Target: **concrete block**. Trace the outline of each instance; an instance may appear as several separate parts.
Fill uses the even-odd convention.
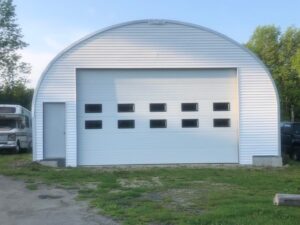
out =
[[[55,159],[50,159],[38,161],[38,163],[40,163],[42,165],[52,167],[65,167],[65,159],[62,159],[59,158]]]
[[[281,205],[286,206],[300,206],[300,195],[296,194],[276,194],[273,201],[275,206],[276,205],[281,206]]]
[[[253,156],[253,165],[255,166],[272,167],[282,167],[282,157],[280,156]]]
[[[38,163],[44,166],[53,167],[58,167],[58,162],[56,161],[37,161]]]

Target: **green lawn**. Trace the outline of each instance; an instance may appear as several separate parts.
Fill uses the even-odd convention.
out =
[[[119,169],[82,168],[62,169],[44,167],[30,161],[32,155],[26,154],[19,155],[0,155],[0,173],[6,175],[24,179],[28,184],[28,188],[34,191],[40,183],[50,184],[67,188],[75,188],[79,190],[79,199],[86,199],[92,206],[100,209],[102,214],[108,215],[125,224],[202,224],[225,225],[295,225],[300,224],[300,208],[292,207],[281,207],[273,206],[272,201],[275,193],[289,193],[300,194],[300,163],[294,163],[283,168],[210,168],[190,168],[186,167],[168,168]]]

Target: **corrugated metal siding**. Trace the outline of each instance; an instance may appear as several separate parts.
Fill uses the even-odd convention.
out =
[[[112,29],[98,34],[81,42],[66,52],[52,64],[41,82],[36,94],[35,115],[35,137],[36,159],[43,159],[43,135],[42,106],[43,102],[66,102],[66,138],[67,166],[77,166],[76,149],[76,87],[75,72],[76,68],[229,68],[238,68],[239,72],[240,102],[240,122],[239,159],[241,164],[252,164],[252,155],[279,155],[278,137],[278,103],[272,81],[263,67],[253,56],[239,46],[223,37],[207,30],[173,22],[168,22],[162,25],[156,25],[141,21]]]

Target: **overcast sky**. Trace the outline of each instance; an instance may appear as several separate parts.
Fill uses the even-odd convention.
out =
[[[212,29],[222,33],[232,38],[241,43],[245,43],[249,38],[257,25],[262,25],[273,24],[282,28],[283,30],[292,25],[300,28],[300,0],[199,0],[86,0],[15,0],[18,22],[23,29],[24,39],[30,45],[23,52],[24,59],[32,65],[32,73],[30,77],[31,81],[30,86],[35,86],[38,79],[42,72],[53,57],[70,44],[82,37],[92,32],[117,23],[133,20],[142,19],[171,19],[198,24]]]

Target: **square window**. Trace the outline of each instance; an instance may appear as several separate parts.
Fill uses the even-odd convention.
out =
[[[217,103],[213,103],[213,111],[230,111],[230,103],[224,103],[221,102]]]
[[[118,128],[121,129],[131,129],[135,128],[135,121],[133,120],[118,120]]]
[[[182,103],[181,106],[181,111],[198,111],[198,103]]]
[[[198,119],[182,119],[182,128],[195,128],[199,127],[199,124]]]
[[[165,103],[151,103],[150,106],[150,112],[165,112],[167,111],[167,107]]]
[[[163,119],[156,119],[154,120],[150,120],[150,128],[166,128],[167,126],[167,120]]]
[[[230,127],[230,119],[214,119],[213,122],[214,127]]]
[[[85,129],[102,129],[102,121],[100,120],[86,120],[85,123]]]
[[[85,113],[101,113],[102,111],[102,104],[85,104]]]
[[[135,108],[134,110],[134,104],[118,104],[118,112],[134,112]]]

